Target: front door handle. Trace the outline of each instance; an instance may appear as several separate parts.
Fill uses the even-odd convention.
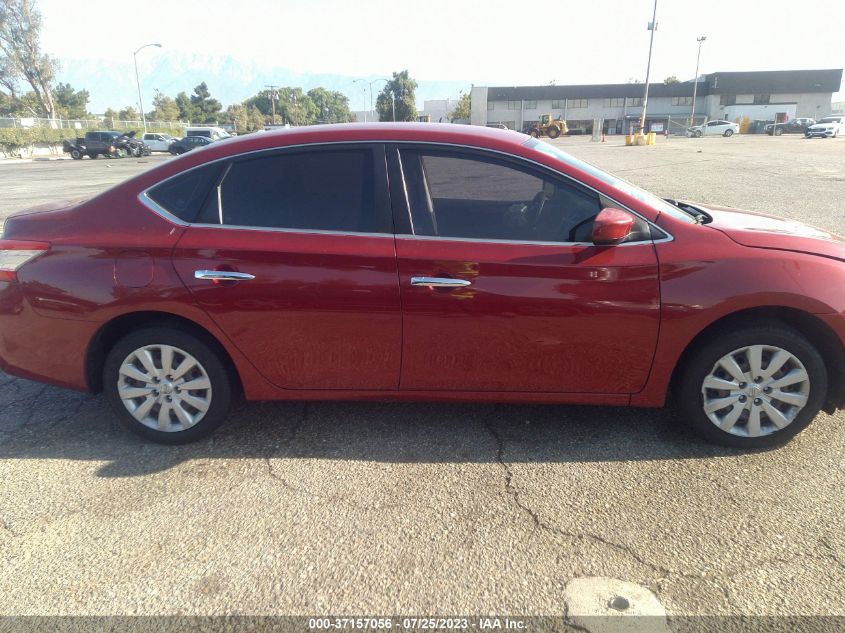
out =
[[[416,286],[426,286],[432,288],[457,288],[470,286],[471,282],[466,280],[451,278],[425,277],[411,277],[411,285]]]
[[[195,270],[194,275],[195,279],[215,281],[242,281],[251,280],[256,277],[252,274],[233,271],[219,270]]]

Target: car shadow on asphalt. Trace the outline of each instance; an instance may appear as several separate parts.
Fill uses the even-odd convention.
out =
[[[164,471],[186,461],[200,459],[287,458],[372,461],[392,463],[587,462],[699,459],[741,454],[737,451],[707,444],[678,422],[675,410],[549,405],[461,404],[376,402],[287,402],[237,403],[227,421],[211,437],[188,445],[163,447],[135,436],[121,425],[103,397],[50,387],[0,374],[0,459],[40,459],[93,460],[105,463],[97,473],[105,477],[130,477]]]

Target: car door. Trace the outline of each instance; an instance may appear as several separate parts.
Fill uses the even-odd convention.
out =
[[[615,204],[576,182],[528,163],[485,152],[409,145],[391,148],[391,197],[394,202],[396,243],[403,311],[403,345],[401,389],[476,392],[632,393],[644,387],[658,337],[659,299],[657,259],[648,224],[640,218],[635,241],[619,246],[594,246],[590,241],[592,221],[602,207]]]
[[[288,389],[397,390],[401,351],[401,317],[394,243],[382,146],[344,145],[279,151],[241,156],[225,163],[194,222],[185,231],[173,253],[174,265],[185,285],[228,337],[273,384]]]

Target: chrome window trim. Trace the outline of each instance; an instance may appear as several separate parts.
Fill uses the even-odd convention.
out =
[[[260,227],[241,225],[226,225],[202,223],[191,223],[186,226],[202,228],[218,229],[222,227],[230,230],[271,232],[276,233],[309,234],[326,235],[359,236],[366,237],[393,238],[396,236],[392,233],[362,232],[341,231],[314,229],[300,229],[268,227]]]
[[[403,234],[397,234],[395,239],[408,240],[443,241],[458,242],[529,245],[546,246],[587,247],[596,247],[597,245],[591,242],[568,242],[546,241],[518,240],[495,239],[456,237],[432,236],[422,236]],[[639,241],[625,242],[613,245],[602,245],[616,247],[650,245],[654,244],[657,240],[643,240]]]
[[[184,227],[194,226],[206,228],[221,228],[273,232],[328,234],[333,235],[387,237],[458,241],[551,245],[595,245],[590,242],[558,242],[511,240],[490,240],[486,239],[434,236],[422,236],[400,233],[390,234],[324,230],[319,230],[195,223],[185,222],[153,201],[148,195],[148,191],[170,180],[200,168],[222,161],[237,160],[247,156],[306,148],[339,145],[417,145],[464,149],[499,155],[539,167],[609,199],[620,207],[646,222],[650,226],[666,235],[666,237],[619,244],[617,246],[666,243],[674,240],[674,236],[636,211],[621,203],[611,196],[558,170],[531,159],[498,150],[478,146],[435,141],[397,140],[374,139],[370,140],[335,141],[303,143],[261,149],[229,155],[199,164],[170,176],[141,191],[138,195],[139,201],[151,210],[169,222]],[[403,173],[403,188],[405,187]]]

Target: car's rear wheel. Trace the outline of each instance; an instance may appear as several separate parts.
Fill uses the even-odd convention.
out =
[[[821,408],[827,391],[827,371],[823,360],[817,349],[798,332],[778,325],[745,328],[715,336],[695,351],[681,374],[678,392],[681,412],[686,422],[705,438],[722,445],[739,448],[754,448],[778,446],[785,443],[810,424]]]
[[[725,137],[729,137],[733,135],[733,133],[734,133],[732,129],[729,129],[725,131],[724,134]]]
[[[196,336],[174,328],[159,327],[144,329],[131,333],[116,343],[108,353],[103,369],[103,385],[108,400],[123,423],[132,431],[148,439],[164,444],[180,444],[196,440],[209,434],[225,420],[231,403],[232,389],[231,381],[224,362],[216,351]]]

